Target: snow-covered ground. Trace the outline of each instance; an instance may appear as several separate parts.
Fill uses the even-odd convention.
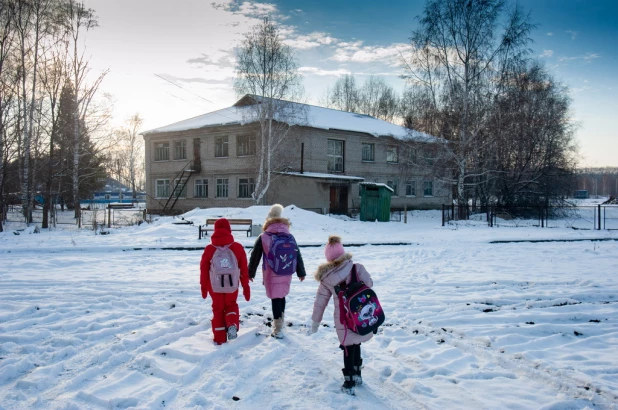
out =
[[[348,251],[369,270],[388,318],[373,340],[363,345],[364,383],[353,398],[340,392],[342,356],[332,324],[332,306],[328,309],[318,334],[307,335],[317,282],[310,277],[302,283],[295,279],[287,302],[285,339],[268,338],[271,313],[258,273],[249,303],[239,298],[242,322],[238,339],[219,347],[212,345],[210,300],[201,300],[198,266],[205,240],[198,240],[196,226],[174,224],[179,218],[161,218],[149,224],[113,230],[106,236],[88,230],[16,231],[10,227],[0,237],[0,409],[256,409],[384,409],[618,409],[618,231],[598,231],[561,228],[490,228],[482,224],[441,227],[439,211],[409,212],[407,224],[350,221],[287,207],[283,215],[290,218],[310,276],[324,259],[322,246],[330,233],[341,235]],[[250,218],[261,224],[269,207],[193,210],[183,217],[200,224],[208,217]],[[249,249],[255,240],[237,232],[235,237]]]

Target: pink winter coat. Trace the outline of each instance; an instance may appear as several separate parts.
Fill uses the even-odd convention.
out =
[[[344,281],[348,285],[351,280],[351,272],[353,264],[351,253],[346,253],[332,262],[327,262],[319,266],[314,276],[320,283],[314,303],[312,318],[313,322],[322,322],[324,312],[333,294],[334,308],[334,322],[340,344],[347,346],[367,341],[373,336],[373,332],[362,336],[345,329],[343,324],[340,323],[340,315],[338,299],[334,287]],[[362,264],[356,264],[357,280],[364,282],[368,287],[373,287],[373,282],[369,274]]]
[[[262,262],[263,282],[266,292],[267,297],[271,299],[286,297],[290,291],[290,287],[293,275],[278,275],[273,272],[268,264],[262,261],[264,255],[269,253],[272,239],[267,233],[289,233],[290,221],[285,218],[270,218],[266,220],[263,229],[264,231],[257,240],[251,255],[249,266],[249,278],[255,277],[255,273],[260,262]],[[299,278],[304,278],[306,275],[303,260],[299,249],[297,249],[297,262],[296,273]]]

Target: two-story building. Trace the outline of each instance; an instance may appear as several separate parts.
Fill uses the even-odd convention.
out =
[[[436,208],[450,200],[451,189],[435,180],[428,171],[436,138],[431,136],[368,116],[299,103],[290,103],[304,112],[301,120],[290,120],[285,139],[277,151],[273,165],[272,181],[267,193],[262,200],[263,204],[281,203],[286,206],[291,204],[323,213],[346,213],[360,205],[359,181],[385,183],[393,189],[391,206],[395,208],[421,209]],[[144,132],[146,162],[147,208],[153,212],[172,209],[178,212],[196,208],[223,207],[247,207],[255,204],[252,195],[254,190],[261,145],[255,122],[247,122],[248,112],[260,99],[248,94],[231,107]]]

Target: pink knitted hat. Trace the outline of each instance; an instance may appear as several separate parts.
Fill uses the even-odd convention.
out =
[[[334,235],[329,236],[327,245],[325,246],[324,253],[326,258],[328,262],[330,262],[342,256],[345,252],[343,245],[341,243],[341,237]]]

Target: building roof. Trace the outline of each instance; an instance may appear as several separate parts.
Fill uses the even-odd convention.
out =
[[[352,176],[337,174],[333,174],[310,172],[302,172],[304,173],[296,172],[281,172],[281,174],[286,175],[301,177],[314,178],[328,179],[335,180],[346,180],[359,182],[365,179],[362,177]]]
[[[366,133],[376,137],[383,136],[388,136],[400,139],[412,139],[422,142],[435,142],[436,138],[427,134],[384,121],[370,116],[305,104],[276,100],[284,104],[287,108],[288,115],[274,115],[275,119],[290,125],[304,126],[328,130],[339,130]],[[234,106],[205,114],[151,130],[142,132],[142,135],[149,135],[159,133],[190,130],[225,125],[243,125],[255,122],[253,105],[265,99],[261,97],[246,95],[237,102]]]
[[[391,191],[392,192],[394,192],[394,189],[387,185],[388,184],[373,182],[360,182],[359,185],[377,187],[383,187]]]

